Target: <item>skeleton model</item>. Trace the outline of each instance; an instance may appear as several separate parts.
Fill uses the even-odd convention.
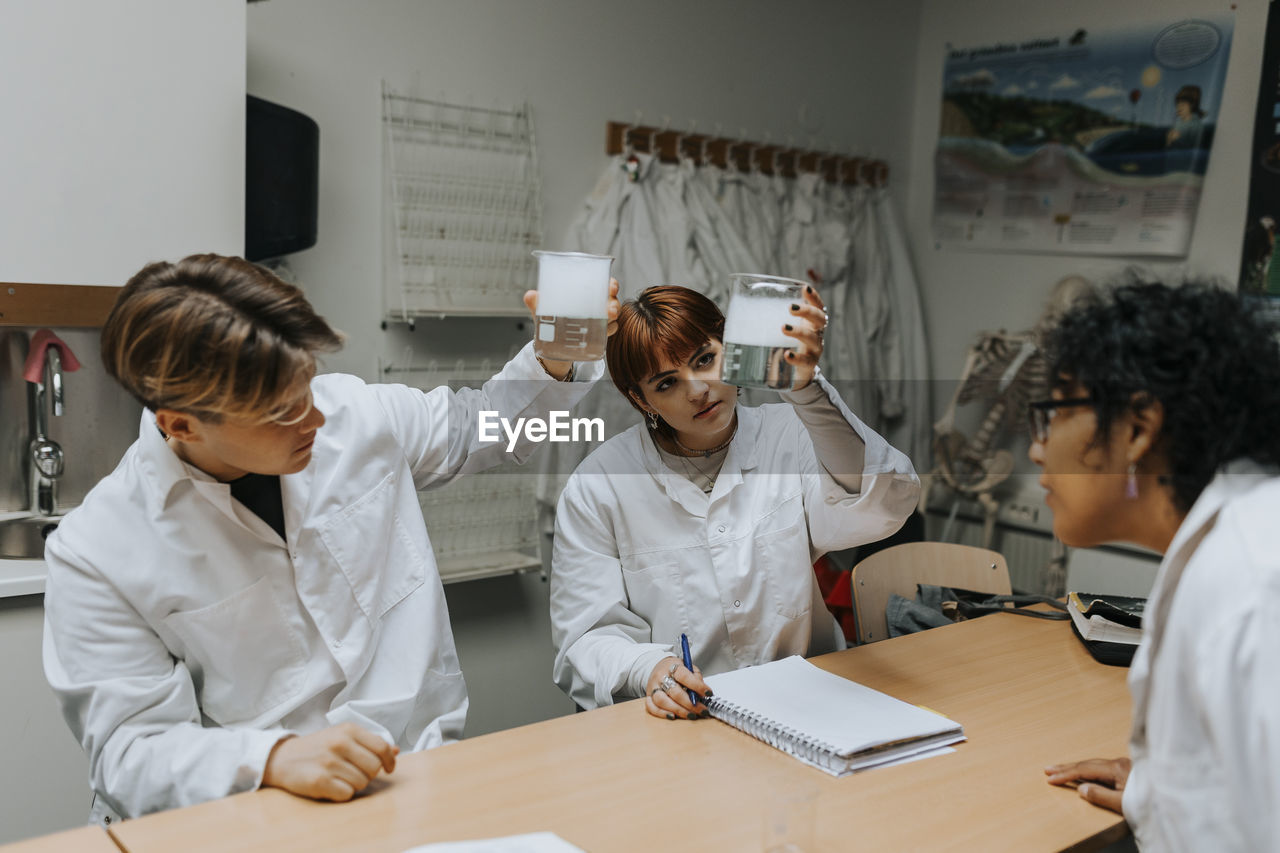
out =
[[[933,448],[936,465],[934,473],[956,496],[952,519],[961,497],[975,498],[984,509],[983,547],[990,547],[999,503],[991,493],[1013,473],[1015,459],[1009,450],[997,446],[997,438],[1002,438],[1021,420],[1033,388],[1045,386],[1045,366],[1032,333],[1009,334],[1002,331],[982,333],[969,352],[959,385],[942,417],[934,426]],[[977,402],[987,407],[987,413],[971,438],[956,428],[955,421],[958,407]]]
[[[1054,288],[1044,314],[1034,330],[1013,334],[1002,331],[982,333],[969,351],[959,385],[943,415],[934,425],[933,451],[936,464],[928,485],[939,479],[956,495],[942,539],[947,540],[962,497],[976,499],[984,510],[982,546],[990,549],[999,503],[991,492],[1014,472],[1014,455],[998,445],[1024,422],[1027,404],[1034,397],[1044,394],[1048,386],[1048,366],[1038,345],[1041,334],[1055,323],[1058,317],[1078,300],[1091,297],[1094,288],[1086,280],[1075,276],[1061,280]],[[1066,547],[1054,537],[1051,559],[1044,573],[1044,592],[1061,595],[1065,588]],[[959,430],[955,424],[958,407],[975,403],[986,406],[986,414],[971,438]]]

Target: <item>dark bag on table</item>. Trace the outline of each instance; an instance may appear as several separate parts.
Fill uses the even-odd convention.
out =
[[[1049,596],[1033,594],[1001,595],[923,584],[917,584],[917,600],[913,601],[892,593],[885,610],[889,636],[894,637],[985,615],[991,613],[1008,613],[1050,620],[1069,620],[1065,604]],[[1048,604],[1055,611],[1044,611],[1024,609],[1028,604]]]

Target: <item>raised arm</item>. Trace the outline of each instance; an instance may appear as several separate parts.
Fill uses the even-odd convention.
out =
[[[511,426],[537,418],[548,421],[553,412],[568,413],[591,388],[593,382],[603,374],[602,361],[578,364],[573,381],[554,380],[534,356],[531,342],[480,388],[462,388],[455,391],[443,386],[427,391],[392,384],[368,386],[409,465],[418,488],[447,483],[458,476],[490,468],[507,461],[525,462],[538,446],[522,429],[513,446],[501,424],[503,419]]]
[[[910,460],[852,413],[820,372],[806,388],[783,395],[797,416],[788,439],[795,442],[804,482],[805,502],[815,559],[828,551],[848,548],[881,539],[897,531],[916,507],[921,485]]]

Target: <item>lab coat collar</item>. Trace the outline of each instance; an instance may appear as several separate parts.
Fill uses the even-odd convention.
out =
[[[759,435],[762,419],[757,408],[736,405],[738,427],[709,498],[686,477],[670,469],[664,462],[647,428],[642,426],[637,432],[644,467],[662,486],[669,497],[695,516],[704,517],[710,502],[720,499],[743,481],[743,472],[755,468],[759,459]]]
[[[1175,558],[1184,549],[1191,538],[1195,537],[1210,523],[1225,504],[1280,473],[1274,469],[1260,465],[1249,459],[1239,459],[1225,465],[1203,491],[1176,532],[1167,553]]]
[[[1161,645],[1175,591],[1192,554],[1215,524],[1219,513],[1226,504],[1280,474],[1277,469],[1263,466],[1249,459],[1239,459],[1225,465],[1201,493],[1176,532],[1158,570],[1143,621],[1144,636],[1139,655],[1130,671],[1129,682],[1133,696],[1134,739],[1145,739],[1144,725],[1149,687],[1150,664]]]
[[[167,443],[156,424],[154,413],[144,408],[141,419],[139,441],[141,464],[153,488],[152,494],[156,500],[151,512],[158,517],[174,498],[175,491],[180,484],[187,483],[222,513],[235,520],[263,540],[276,545],[287,545],[268,524],[246,508],[238,507],[232,499],[229,485],[218,480],[197,467],[184,462]],[[291,540],[295,539],[312,474],[310,463],[302,473],[280,477],[286,529]]]
[[[148,409],[144,409],[141,418],[139,437],[139,447],[141,463],[159,503],[155,510],[162,511],[175,487],[186,481],[217,484],[216,480],[205,472],[182,461],[168,444],[158,428],[154,413]]]

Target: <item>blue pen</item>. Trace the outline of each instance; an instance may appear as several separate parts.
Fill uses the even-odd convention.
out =
[[[681,633],[681,640],[683,663],[686,669],[693,673],[693,665],[687,634]],[[696,705],[702,701],[701,697],[692,689],[687,689],[690,700]]]

